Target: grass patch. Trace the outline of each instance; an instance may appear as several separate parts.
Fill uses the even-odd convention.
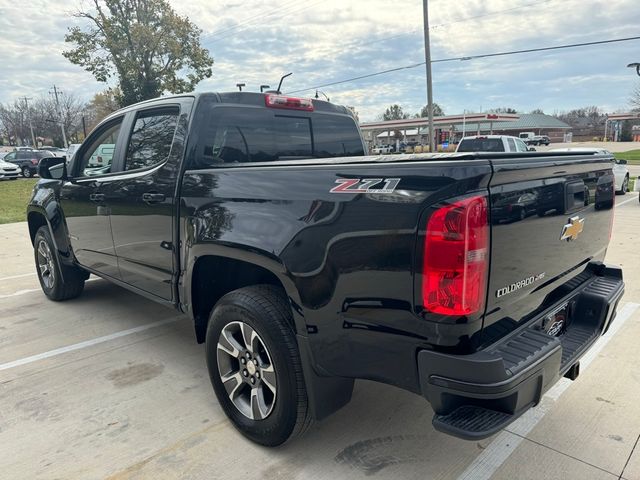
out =
[[[36,179],[20,179],[16,180],[8,180],[0,181],[0,224],[12,223],[26,221],[26,207],[32,193],[33,187],[38,180]]]
[[[640,148],[635,150],[631,150],[626,152],[617,152],[613,155],[618,159],[626,159],[629,164],[636,165],[640,165]]]

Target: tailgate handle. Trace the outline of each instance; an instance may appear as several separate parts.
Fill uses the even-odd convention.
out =
[[[588,204],[588,190],[583,180],[575,180],[577,181],[572,181],[565,184],[565,212],[569,212],[580,208]]]

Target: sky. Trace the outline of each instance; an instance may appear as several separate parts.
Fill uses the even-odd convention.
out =
[[[186,0],[169,2],[177,12],[190,18],[202,31],[201,42],[214,59],[213,76],[199,83],[199,91],[234,91],[236,83],[246,83],[249,90],[258,91],[261,84],[277,86],[280,76],[291,71],[293,75],[284,81],[282,91],[310,97],[316,93],[312,87],[424,61],[421,0],[358,0]],[[595,104],[607,113],[628,110],[630,93],[640,84],[640,78],[626,64],[640,61],[640,40],[620,43],[484,59],[433,63],[434,100],[448,114],[485,111],[496,107],[511,107],[523,113],[541,107],[547,114]],[[467,0],[461,1],[429,0],[432,60],[541,47],[640,36],[640,11],[633,0]],[[0,103],[11,102],[20,96],[36,97],[47,94],[54,84],[67,94],[71,92],[88,101],[96,93],[118,82],[99,83],[80,67],[72,64],[60,54],[65,49],[64,36],[70,26],[84,24],[71,14],[89,4],[84,0],[33,0],[25,4],[0,0]],[[320,88],[333,102],[355,107],[362,121],[376,120],[389,104],[399,103],[407,113],[416,114],[426,102],[426,75],[424,65],[364,79]]]

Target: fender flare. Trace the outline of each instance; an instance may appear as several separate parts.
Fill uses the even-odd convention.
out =
[[[202,243],[188,245],[185,259],[181,269],[181,277],[178,283],[180,289],[179,294],[183,311],[191,311],[192,299],[192,281],[195,264],[201,257],[210,256],[222,257],[236,260],[255,265],[266,270],[275,276],[284,289],[291,304],[295,327],[298,333],[306,336],[307,329],[299,293],[284,264],[275,256],[267,252],[236,244],[225,244]]]
[[[38,204],[29,204],[27,208],[27,218],[32,245],[38,228],[32,229],[32,219],[33,215],[37,215],[43,219],[44,223],[40,222],[43,226],[46,225],[48,229],[56,251],[56,261],[64,281],[64,266],[75,266],[75,258],[70,244],[65,222],[64,222],[61,210],[57,202],[50,202],[45,206]]]

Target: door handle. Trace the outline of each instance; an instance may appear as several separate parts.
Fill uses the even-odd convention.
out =
[[[89,199],[94,202],[101,202],[105,200],[105,195],[100,193],[94,193],[89,195]]]
[[[160,193],[144,193],[142,196],[142,200],[148,204],[157,203],[161,202],[165,200],[165,195]]]

